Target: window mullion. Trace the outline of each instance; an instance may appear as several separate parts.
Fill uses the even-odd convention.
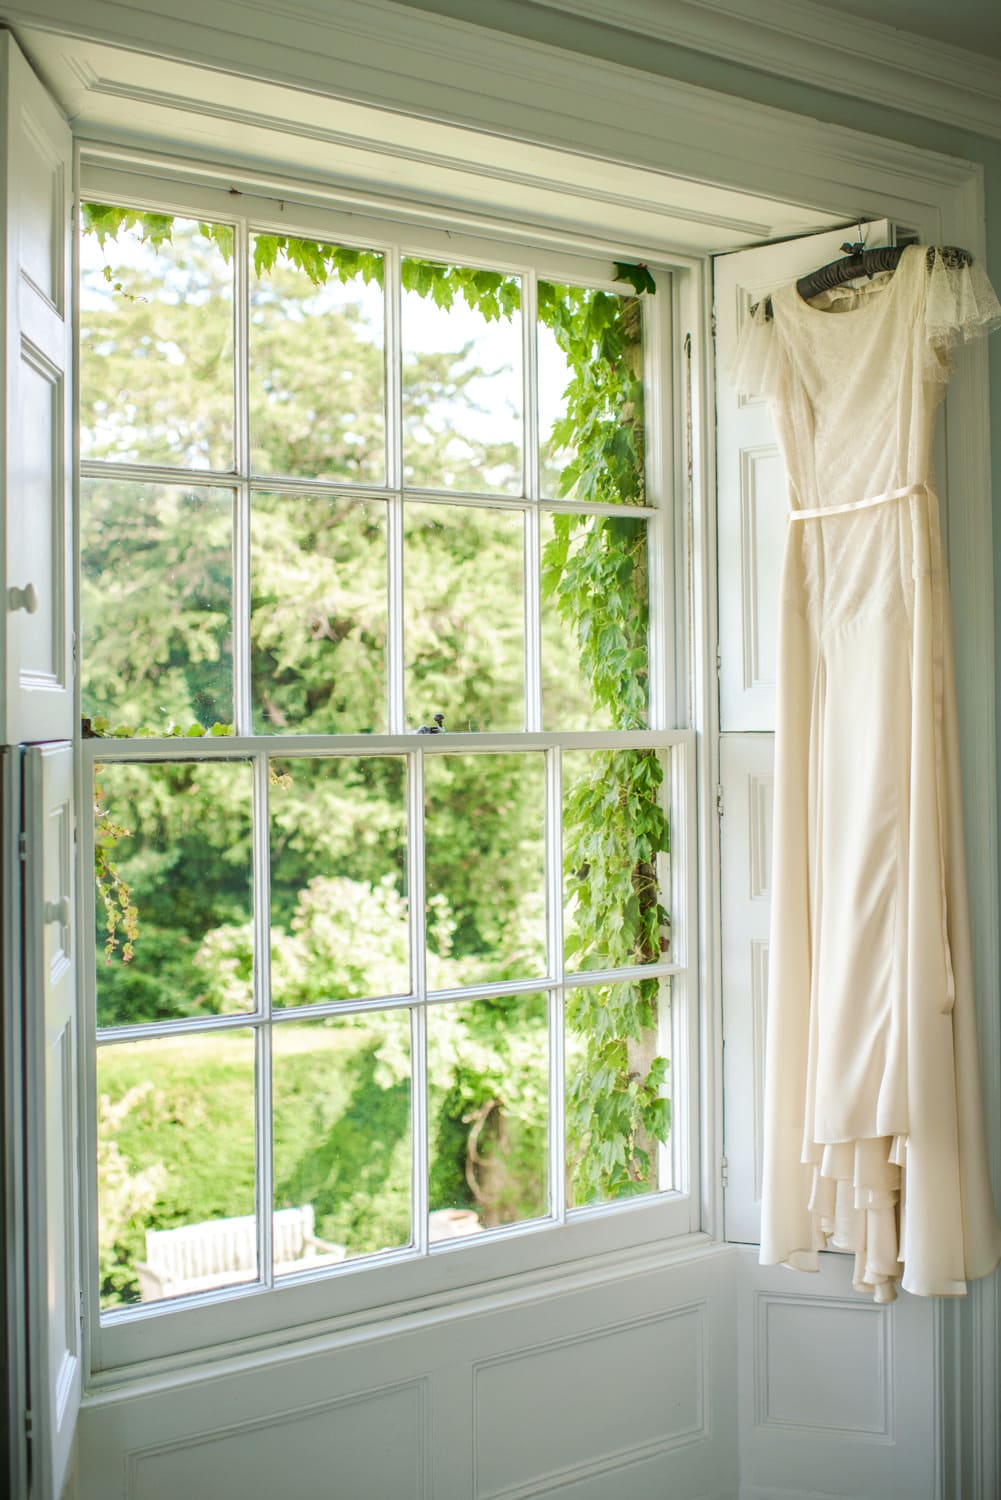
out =
[[[257,1122],[256,1155],[259,1275],[269,1287],[274,1281],[273,1252],[273,1158],[272,1043],[270,1022],[272,1006],[270,975],[270,839],[269,812],[269,757],[263,750],[254,757],[253,812],[253,889],[254,956],[253,973],[255,1011],[265,1024],[258,1024],[256,1056]]]
[[[391,247],[385,252],[384,273],[386,420],[386,480],[393,494],[388,503],[387,538],[388,635],[387,648],[387,721],[390,733],[400,734],[406,731],[404,656],[404,589],[403,564],[404,542],[402,370],[402,297],[400,252]]]
[[[531,502],[526,515],[525,536],[525,650],[526,730],[531,731],[542,728],[541,657],[540,527],[538,503],[540,491],[539,438],[538,428],[537,279],[534,272],[526,270],[522,283],[522,320],[524,419],[524,493]]]
[[[546,753],[546,872],[547,970],[558,979],[557,987],[550,992],[549,1007],[550,1070],[549,1141],[550,1213],[560,1223],[566,1219],[565,1144],[564,1021],[563,883],[562,878],[562,752],[556,747]]]
[[[428,1249],[429,1151],[428,1132],[427,1007],[426,878],[424,757],[420,749],[408,756],[408,872],[411,955],[411,986],[417,1001],[412,1011],[411,1041],[412,1097],[412,1231],[416,1250],[423,1255]]]
[[[234,398],[235,402],[234,425],[235,464],[238,481],[235,499],[234,531],[233,618],[234,721],[237,735],[252,733],[250,638],[250,576],[251,530],[249,372],[249,235],[246,219],[235,224],[234,239]]]

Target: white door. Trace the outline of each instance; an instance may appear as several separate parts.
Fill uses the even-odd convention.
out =
[[[716,258],[717,397],[720,675],[721,887],[724,1066],[725,1231],[727,1239],[748,1244],[738,1286],[738,1374],[742,1500],[798,1500],[807,1495],[933,1500],[935,1495],[936,1357],[933,1305],[904,1295],[892,1306],[880,1307],[850,1289],[851,1257],[827,1253],[816,1276],[758,1265],[765,1034],[770,904],[773,729],[778,578],[786,523],[786,480],[766,402],[732,388],[726,373],[743,319],[759,297],[839,256],[841,241],[857,237],[851,229]],[[868,243],[887,243],[888,224],[868,225]]]
[[[4,169],[0,174],[0,218],[6,278],[0,313],[3,323],[2,410],[5,513],[0,621],[6,688],[0,704],[0,744],[68,738],[73,733],[71,370],[72,366],[71,275],[72,151],[68,125],[7,32],[0,32],[0,116]]]

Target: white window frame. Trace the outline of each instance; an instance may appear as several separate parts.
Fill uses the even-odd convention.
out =
[[[395,714],[388,735],[258,737],[249,733],[249,663],[243,662],[243,691],[237,686],[235,737],[189,741],[81,741],[80,806],[89,807],[94,762],[170,760],[250,760],[255,768],[256,866],[267,860],[267,754],[409,754],[412,758],[409,838],[412,904],[418,910],[413,862],[424,757],[452,751],[545,750],[551,796],[557,794],[559,753],[570,748],[663,748],[669,759],[668,792],[672,832],[671,887],[666,896],[673,923],[671,962],[616,976],[671,975],[672,1191],[615,1205],[566,1212],[556,1130],[551,1131],[552,1218],[483,1232],[473,1241],[423,1245],[347,1263],[329,1272],[147,1304],[101,1317],[98,1301],[95,1050],[97,1046],[94,964],[82,964],[84,1290],[91,1370],[100,1371],[188,1355],[238,1342],[279,1340],[379,1312],[401,1311],[431,1297],[458,1300],[479,1286],[617,1251],[704,1243],[715,1205],[704,1190],[701,1167],[700,1008],[706,949],[700,913],[711,887],[697,857],[712,839],[696,751],[705,684],[700,666],[701,624],[706,612],[694,497],[701,457],[697,386],[703,315],[703,288],[699,265],[680,256],[650,266],[664,283],[645,309],[647,408],[651,607],[663,620],[662,638],[676,649],[652,656],[649,732],[572,734],[541,731],[537,652],[529,651],[528,734],[454,734],[417,741]],[[235,208],[231,195],[144,164],[141,173],[123,169],[121,148],[108,161],[90,146],[78,171],[78,200],[119,203],[236,225],[237,475],[109,462],[78,464],[80,476],[214,485],[238,493],[237,546],[246,545],[251,481],[246,423],[246,277],[247,225],[385,251],[389,264],[404,253],[618,290],[590,239],[587,256],[526,241],[523,232],[492,227],[489,239],[457,229],[454,209],[409,223],[391,206],[385,219],[346,212],[333,190],[327,202],[296,201],[283,186],[262,195],[259,175]],[[397,505],[402,494],[398,393],[391,390],[387,486],[308,482],[309,491],[384,496]],[[83,819],[80,844],[83,930],[94,932],[93,829]],[[220,1021],[121,1028],[104,1033],[105,1041],[250,1024],[242,1014]],[[414,1005],[414,1094],[420,1093],[426,995],[420,982],[401,1005]],[[256,1175],[263,1266],[270,1248],[270,1171],[264,1151]],[[551,1040],[559,1034],[562,981],[557,971],[532,987],[551,991]],[[271,1021],[266,981],[255,992],[258,1059]],[[534,320],[530,297],[525,298],[527,404],[532,400]],[[387,370],[398,368],[399,316],[387,305]],[[390,579],[400,579],[403,527],[391,525]],[[420,501],[454,503],[469,496],[409,490]],[[526,421],[526,472],[535,473],[533,422]],[[561,900],[558,877],[547,895],[552,931]],[[550,869],[559,872],[558,829],[550,821]],[[552,1047],[552,1098],[560,1100],[561,1062]],[[622,514],[623,507],[566,505],[552,508]],[[630,259],[629,243],[609,241],[608,258]],[[415,1225],[423,1222],[421,1184],[415,1171]],[[527,636],[536,630],[530,585],[526,590]],[[266,1069],[258,1068],[258,1107],[267,1104]],[[267,914],[257,913],[258,941],[266,953]],[[527,488],[527,500],[499,503],[529,512],[537,497]],[[396,672],[402,671],[402,623],[395,631]],[[421,1110],[417,1106],[414,1150],[420,1161]],[[365,1006],[345,1001],[329,1009],[354,1013]],[[566,984],[599,983],[602,975],[587,974]],[[250,609],[245,582],[234,608]]]

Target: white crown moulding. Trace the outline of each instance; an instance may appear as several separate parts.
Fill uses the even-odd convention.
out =
[[[899,110],[994,138],[1001,138],[1001,61],[875,21],[849,16],[811,0],[529,0],[533,8],[563,13],[727,60],[760,71]]]
[[[445,58],[454,64],[447,82],[455,93],[510,88],[512,70],[530,71],[544,92],[535,102],[553,104],[576,71],[585,79],[600,60],[489,30],[489,7],[484,5],[484,24],[474,24],[381,0],[174,0],[168,9],[153,0],[4,0],[0,0],[0,22],[131,48],[308,87],[363,99],[368,85],[394,79],[399,110],[436,113],[424,88],[425,76],[440,72]],[[530,8],[578,17],[979,134],[1001,139],[1001,63],[868,20],[848,19],[811,0],[527,0]],[[609,78],[660,80],[659,75],[604,63]],[[351,58],[352,88],[343,85],[344,43]],[[493,66],[484,67],[483,33],[490,33]],[[554,71],[555,97],[551,98],[545,74]]]

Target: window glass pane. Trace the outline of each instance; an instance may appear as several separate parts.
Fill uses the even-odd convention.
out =
[[[127,726],[132,733],[167,734],[171,729],[231,724],[233,715],[232,608],[233,502],[231,491],[85,479],[81,484],[80,526],[82,651],[81,656],[81,703],[86,717],[108,719],[111,727]]]
[[[272,1034],[272,1084],[274,1115],[275,1251],[276,1275],[294,1273],[405,1245],[411,1239],[411,1113],[410,1012],[404,1010],[276,1025]],[[298,1239],[311,1220],[314,1243]]]
[[[253,969],[251,873],[251,769],[248,763],[108,763],[95,765],[96,922],[97,1016],[99,1027],[248,1011],[253,1008]]]
[[[546,972],[544,816],[544,757],[540,753],[503,754],[435,754],[425,758],[425,820],[427,853],[428,943],[428,990],[538,976]]]
[[[428,1010],[429,1119],[431,1240],[454,1238],[486,1228],[544,1216],[548,1211],[548,1102],[549,1056],[548,1011],[546,995],[533,994],[433,1005]]]
[[[361,733],[386,731],[387,549],[384,501],[284,494],[255,494],[252,501],[251,620],[251,668],[254,726],[256,733]]]
[[[97,1054],[99,1247],[102,1307],[107,1309],[139,1301],[147,1302],[256,1280],[254,1039],[251,1031],[241,1029],[101,1047]]]
[[[541,518],[542,651],[543,725],[550,730],[629,730],[647,727],[649,698],[649,589],[647,524],[637,517],[542,513]]]
[[[295,1007],[337,1000],[404,994],[410,990],[410,944],[406,870],[406,766],[403,757],[340,758],[274,760],[270,774],[272,1000],[276,1008]]]
[[[525,727],[524,610],[524,517],[520,511],[494,511],[482,507],[405,503],[404,584],[407,719],[412,728],[431,724],[433,713],[442,712],[446,731],[517,731]]]
[[[667,889],[669,834],[665,797],[665,767],[662,754],[652,750],[574,751],[563,753],[564,950],[567,971],[615,968],[667,960],[670,945],[669,920],[661,894]]]
[[[520,278],[494,272],[404,257],[402,268],[404,479],[407,486],[474,492],[522,494],[523,400]]]
[[[80,440],[82,457],[225,470],[233,468],[233,231],[229,226],[204,224],[171,215],[84,204],[80,254]]]
[[[567,1125],[567,1202],[570,1207],[617,1200],[672,1188],[669,1153],[665,1148],[670,1128],[670,980],[654,979],[630,983],[572,988],[566,994],[565,1066]]]
[[[644,504],[644,411],[642,317],[640,298],[540,281],[538,285],[539,411],[541,494],[550,497],[609,503]]]
[[[374,252],[261,232],[251,236],[250,310],[251,404],[251,464],[253,472],[382,484],[385,479],[385,387],[383,257]]]

